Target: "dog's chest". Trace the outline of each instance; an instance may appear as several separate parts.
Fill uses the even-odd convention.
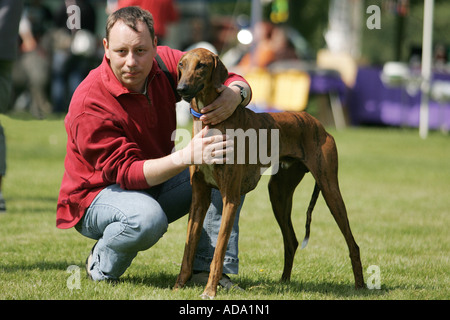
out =
[[[198,166],[199,170],[203,173],[205,182],[209,184],[213,187],[218,188],[217,183],[214,177],[213,170],[214,172],[214,166],[213,164],[209,165],[203,164],[205,165],[200,165]],[[200,121],[194,121],[193,124],[193,134],[195,135],[202,130],[202,122]]]
[[[253,190],[257,185],[261,177],[261,168],[257,165],[229,165],[231,166],[223,165],[212,165],[202,165],[198,166],[198,170],[203,174],[203,179],[205,183],[212,187],[220,190],[223,186],[224,181],[229,181],[230,178],[234,185],[239,186],[239,192],[241,196]]]
[[[218,188],[218,186],[213,174],[214,168],[215,165],[211,164],[212,165],[203,165],[199,166],[200,171],[203,173],[205,182],[213,187]]]

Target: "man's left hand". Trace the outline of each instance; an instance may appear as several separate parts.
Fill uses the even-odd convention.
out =
[[[223,84],[220,88],[216,89],[219,95],[212,103],[204,107],[202,110],[203,115],[200,119],[206,124],[215,125],[225,120],[232,115],[236,108],[240,105],[241,101],[241,97],[238,90],[233,89],[224,85]]]

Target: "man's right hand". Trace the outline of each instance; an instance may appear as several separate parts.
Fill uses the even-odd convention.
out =
[[[186,147],[182,151],[184,164],[224,164],[230,156],[232,156],[234,152],[234,141],[219,131],[214,129],[210,129],[206,126],[194,136]]]

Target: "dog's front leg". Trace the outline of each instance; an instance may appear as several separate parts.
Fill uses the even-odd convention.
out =
[[[201,298],[208,299],[206,298],[213,299],[216,294],[218,284],[222,276],[223,270],[223,265],[228,243],[235,219],[237,210],[240,204],[240,199],[239,188],[232,191],[229,190],[225,192],[225,195],[221,189],[223,201],[223,206],[220,230],[218,236],[213,259],[210,265],[210,272],[207,284]]]
[[[196,250],[201,234],[203,223],[205,217],[211,201],[211,188],[205,183],[202,172],[197,171],[192,174],[191,180],[192,182],[192,202],[189,217],[185,249],[180,272],[175,285],[174,289],[182,288],[190,278],[193,270],[193,263]]]

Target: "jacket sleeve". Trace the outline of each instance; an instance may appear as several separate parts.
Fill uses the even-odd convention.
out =
[[[245,79],[245,78],[240,75],[239,75],[235,73],[231,73],[231,71],[228,75],[228,77],[223,84],[228,85],[232,82],[237,81],[242,81],[248,84],[248,83]]]
[[[106,118],[102,118],[94,114],[84,113],[75,119],[70,129],[71,135],[77,150],[80,156],[80,160],[85,167],[83,172],[86,183],[85,188],[117,183],[124,189],[144,189],[149,187],[143,173],[143,165],[145,160],[141,152],[136,143],[128,141],[126,135],[118,122],[113,119]]]

